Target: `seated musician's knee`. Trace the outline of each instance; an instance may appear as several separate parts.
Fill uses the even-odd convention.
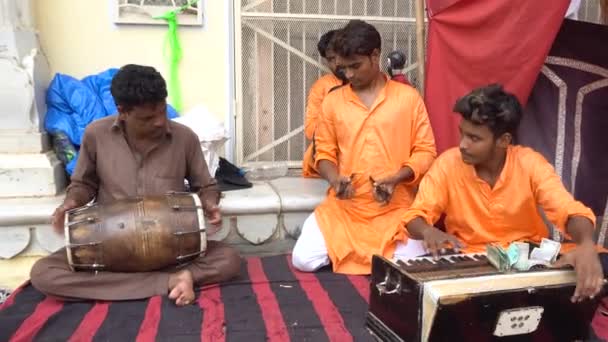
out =
[[[298,270],[303,271],[307,271],[305,270],[306,266],[305,257],[298,247],[297,243],[292,251],[292,263],[294,267]]]
[[[292,263],[295,268],[304,272],[313,272],[324,266],[329,264],[329,259],[324,237],[318,226],[314,212],[306,220],[303,225],[301,234],[297,240],[292,252]]]
[[[54,275],[50,266],[51,266],[47,257],[40,259],[31,267],[30,273],[30,281],[35,288],[44,293],[50,293],[52,288]]]
[[[227,247],[224,252],[225,256],[223,267],[222,271],[221,269],[222,277],[226,280],[231,279],[237,276],[240,272],[241,264],[242,260],[241,257],[236,249],[229,247]]]
[[[313,255],[308,251],[300,247],[301,245],[296,244],[292,252],[292,263],[295,268],[300,271],[305,272],[313,272],[322,266],[322,260],[317,256]]]

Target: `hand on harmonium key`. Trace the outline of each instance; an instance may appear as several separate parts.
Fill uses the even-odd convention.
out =
[[[466,245],[453,235],[445,232],[437,228],[433,227],[424,230],[423,237],[423,244],[426,250],[430,252],[434,259],[438,259],[440,254],[444,254],[445,248],[452,248],[454,252],[459,253],[461,249],[466,247]]]

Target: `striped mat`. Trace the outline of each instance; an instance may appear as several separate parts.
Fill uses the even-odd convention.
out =
[[[179,309],[163,295],[144,300],[117,302],[88,302],[64,303],[45,296],[27,284],[15,291],[0,308],[0,341],[234,341],[374,341],[364,325],[369,299],[369,282],[367,277],[333,274],[329,269],[314,273],[303,273],[294,270],[290,255],[246,258],[239,279],[219,286],[205,287],[198,292],[196,303]]]

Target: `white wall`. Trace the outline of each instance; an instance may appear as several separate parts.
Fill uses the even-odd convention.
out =
[[[36,27],[39,32],[42,48],[47,55],[52,73],[59,72],[79,78],[111,68],[130,63],[149,65],[154,67],[167,77],[167,70],[163,53],[163,44],[167,30],[166,26],[134,25],[113,25],[111,6],[112,0],[33,0]],[[230,29],[230,2],[225,0],[202,0],[204,8],[204,27],[180,27],[179,31],[183,52],[183,57],[180,67],[180,76],[184,111],[198,104],[203,104],[222,121],[231,114],[231,83]]]

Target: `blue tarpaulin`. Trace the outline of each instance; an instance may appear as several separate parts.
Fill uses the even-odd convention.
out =
[[[81,143],[85,128],[90,123],[98,119],[118,113],[113,97],[110,92],[111,81],[118,69],[112,68],[95,75],[88,76],[81,80],[60,73],[56,74],[50,84],[46,95],[47,111],[45,119],[45,128],[51,135],[62,132],[67,136],[72,144],[78,149]],[[66,166],[66,171],[71,175],[75,167],[77,155]],[[177,112],[168,104],[167,113],[169,118],[178,117]]]

